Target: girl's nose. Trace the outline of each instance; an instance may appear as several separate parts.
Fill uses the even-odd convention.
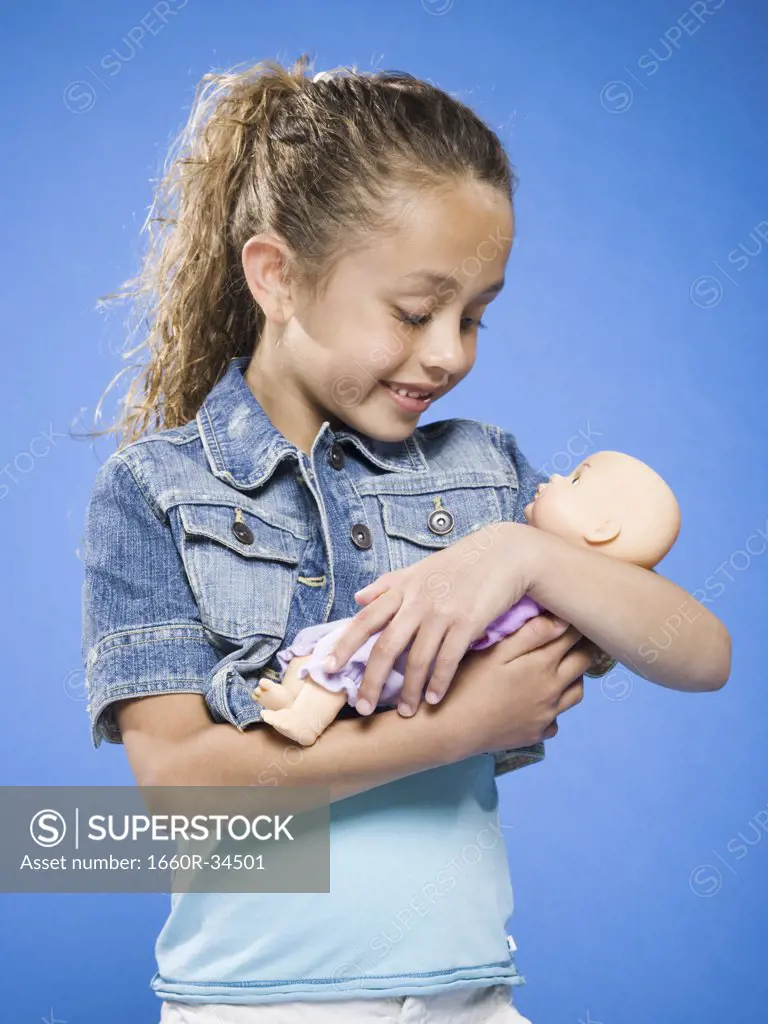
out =
[[[465,368],[466,360],[466,355],[463,342],[460,333],[450,331],[436,332],[435,330],[421,353],[422,365],[436,377],[442,375],[447,378],[460,372]]]

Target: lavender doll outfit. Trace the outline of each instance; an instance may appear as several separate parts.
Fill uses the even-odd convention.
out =
[[[299,679],[308,676],[331,692],[346,692],[348,705],[354,707],[371,651],[381,631],[372,634],[351,656],[346,665],[337,671],[329,673],[323,667],[323,662],[340,633],[352,617],[348,617],[305,627],[300,630],[290,645],[277,653],[277,658],[284,672],[293,657],[311,654],[312,658],[299,669]],[[490,623],[481,636],[470,643],[468,650],[484,649],[515,632],[529,619],[544,610],[531,597],[525,596]],[[409,644],[405,650],[399,654],[386,678],[381,691],[377,706],[396,705],[403,684]]]

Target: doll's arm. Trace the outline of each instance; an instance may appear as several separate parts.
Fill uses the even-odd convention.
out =
[[[655,572],[570,543],[549,532],[508,523],[513,557],[523,559],[529,583],[527,593],[551,612],[570,623],[604,651],[649,680],[674,689],[696,691],[720,689],[729,678],[731,661],[731,639],[723,623],[679,586]]]

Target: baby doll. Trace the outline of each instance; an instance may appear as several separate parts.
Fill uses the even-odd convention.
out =
[[[554,533],[568,541],[650,569],[663,558],[675,542],[680,528],[679,506],[669,486],[653,469],[628,454],[603,450],[588,457],[566,477],[554,473],[549,483],[540,485],[532,502],[523,509],[528,525]],[[252,695],[263,704],[262,719],[282,734],[303,745],[311,745],[337,715],[345,703],[354,706],[369,656],[380,631],[371,635],[342,668],[330,674],[321,665],[349,618],[303,628],[290,646],[276,654],[284,673],[280,683],[262,679]],[[516,631],[525,621],[545,610],[526,595],[499,616],[468,647],[472,650],[483,649]],[[409,645],[396,659],[385,681],[377,706],[395,705],[403,682]],[[596,648],[600,658],[591,675],[602,674],[616,663]]]

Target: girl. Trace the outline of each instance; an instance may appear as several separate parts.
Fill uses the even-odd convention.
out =
[[[418,426],[419,415],[471,371],[482,312],[501,288],[513,233],[513,174],[499,139],[472,111],[433,86],[401,73],[307,75],[303,56],[290,71],[273,62],[206,77],[155,200],[156,236],[132,293],[146,305],[149,359],[139,393],[127,396],[122,443],[97,473],[86,517],[83,641],[94,743],[122,741],[139,785],[328,786],[331,802],[331,885],[329,893],[174,893],[169,917],[158,939],[152,988],[162,1000],[162,1022],[457,1021],[522,1021],[511,1001],[512,987],[522,983],[505,925],[513,909],[506,854],[499,832],[495,774],[541,758],[542,740],[556,735],[558,715],[580,702],[591,657],[586,636],[615,658],[631,662],[656,623],[686,606],[686,628],[642,673],[662,685],[691,690],[717,689],[729,676],[730,640],[720,622],[679,588],[655,574],[522,527],[523,511],[541,482],[506,430],[470,419],[449,419]],[[347,709],[311,748],[301,751],[259,723],[260,706],[251,693],[259,677],[277,672],[275,653],[307,625],[352,615],[355,592],[377,580],[378,593],[358,618],[363,632],[386,627],[374,649],[363,690],[373,698],[393,659],[414,636],[400,710]],[[527,592],[549,610],[488,650],[461,654],[493,618]],[[438,694],[435,704],[418,702],[424,681]],[[421,676],[438,655],[432,680]]]

